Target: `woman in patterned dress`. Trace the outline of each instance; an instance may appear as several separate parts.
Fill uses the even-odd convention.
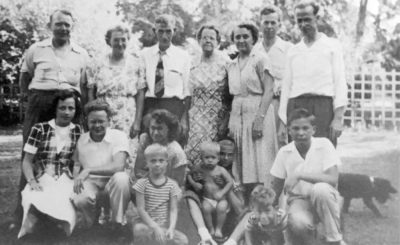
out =
[[[258,29],[252,24],[240,24],[234,30],[231,35],[231,39],[235,44],[239,52],[238,57],[229,65],[228,69],[229,91],[234,97],[232,104],[232,109],[229,122],[229,129],[234,138],[238,148],[237,157],[238,171],[242,182],[247,189],[252,189],[255,183],[266,183],[268,174],[276,155],[278,147],[277,142],[275,121],[273,107],[271,103],[273,95],[273,79],[270,73],[270,64],[267,56],[262,53],[252,52],[253,45],[257,42],[258,36]]]
[[[189,159],[192,163],[196,163],[200,162],[199,156],[198,147],[203,141],[215,141],[224,137],[227,133],[227,125],[229,117],[229,93],[227,83],[227,66],[230,61],[228,56],[216,49],[220,41],[220,35],[218,30],[213,26],[206,25],[200,28],[197,35],[197,39],[202,49],[202,53],[195,58],[191,70],[190,78],[189,82],[192,94],[192,105],[189,112],[190,120],[189,140],[186,150]]]
[[[130,37],[128,28],[121,25],[117,25],[107,31],[105,38],[106,42],[111,48],[111,52],[100,59],[95,61],[93,66],[90,69],[89,80],[88,84],[89,90],[89,100],[100,98],[105,100],[110,106],[114,113],[111,120],[111,127],[122,130],[133,139],[139,133],[142,117],[145,83],[143,69],[139,61],[139,57],[126,53],[127,43]]]

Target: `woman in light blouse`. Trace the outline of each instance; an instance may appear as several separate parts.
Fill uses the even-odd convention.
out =
[[[229,123],[229,129],[238,147],[237,155],[238,171],[242,182],[247,189],[251,189],[256,183],[265,183],[267,180],[267,174],[272,165],[278,149],[276,133],[276,128],[273,107],[271,103],[273,95],[273,79],[271,75],[270,62],[265,54],[252,51],[254,45],[258,39],[258,30],[254,24],[239,24],[231,34],[231,38],[240,53],[228,67],[229,92],[234,96]]]

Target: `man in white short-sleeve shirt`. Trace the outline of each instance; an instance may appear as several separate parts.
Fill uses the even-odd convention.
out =
[[[328,244],[335,245],[339,245],[342,240],[342,236],[340,226],[340,217],[339,194],[337,190],[338,176],[338,167],[341,163],[339,156],[331,142],[325,138],[314,138],[315,128],[315,117],[305,109],[296,109],[289,115],[288,122],[289,133],[293,141],[280,149],[270,172],[272,176],[272,186],[276,194],[276,198],[275,202],[276,204],[283,189],[288,196],[288,222],[287,239],[289,243],[294,241],[298,242],[302,240],[303,244],[314,244],[316,228],[315,220],[321,221],[324,240]]]
[[[82,214],[84,219],[83,226],[90,227],[96,220],[96,204],[98,195],[102,190],[108,194],[111,211],[111,223],[125,225],[124,215],[130,200],[130,185],[129,176],[124,170],[129,152],[129,144],[127,135],[123,132],[118,130],[109,128],[109,123],[111,112],[109,106],[104,102],[95,100],[85,105],[85,113],[87,117],[89,132],[82,135],[78,141],[74,156],[75,165],[74,178],[74,190],[75,194],[72,198],[73,203]]]

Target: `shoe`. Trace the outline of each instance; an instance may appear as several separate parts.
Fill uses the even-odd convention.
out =
[[[99,217],[98,222],[100,225],[104,225],[110,222],[110,216],[109,212],[105,212],[104,208],[102,206],[101,211]]]

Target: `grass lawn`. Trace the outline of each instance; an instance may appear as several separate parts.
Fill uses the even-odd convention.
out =
[[[78,231],[69,238],[64,238],[52,234],[51,228],[39,236],[30,236],[18,241],[15,233],[7,233],[7,221],[13,211],[16,198],[17,186],[20,173],[20,161],[19,157],[21,146],[21,136],[9,133],[5,135],[4,131],[0,131],[0,244],[92,244],[129,244],[125,241],[121,241],[107,229],[97,227],[86,232]],[[348,131],[340,138],[338,149],[343,161],[342,171],[360,173],[382,177],[389,179],[397,190],[400,190],[400,135],[395,133],[356,133]],[[349,214],[345,215],[345,238],[348,245],[400,245],[400,202],[397,194],[384,205],[376,204],[385,218],[376,218],[370,210],[365,207],[361,200],[353,200]],[[180,221],[179,229],[187,234],[190,240],[190,245],[196,245],[197,237],[194,227],[186,209],[182,209],[179,217]]]

